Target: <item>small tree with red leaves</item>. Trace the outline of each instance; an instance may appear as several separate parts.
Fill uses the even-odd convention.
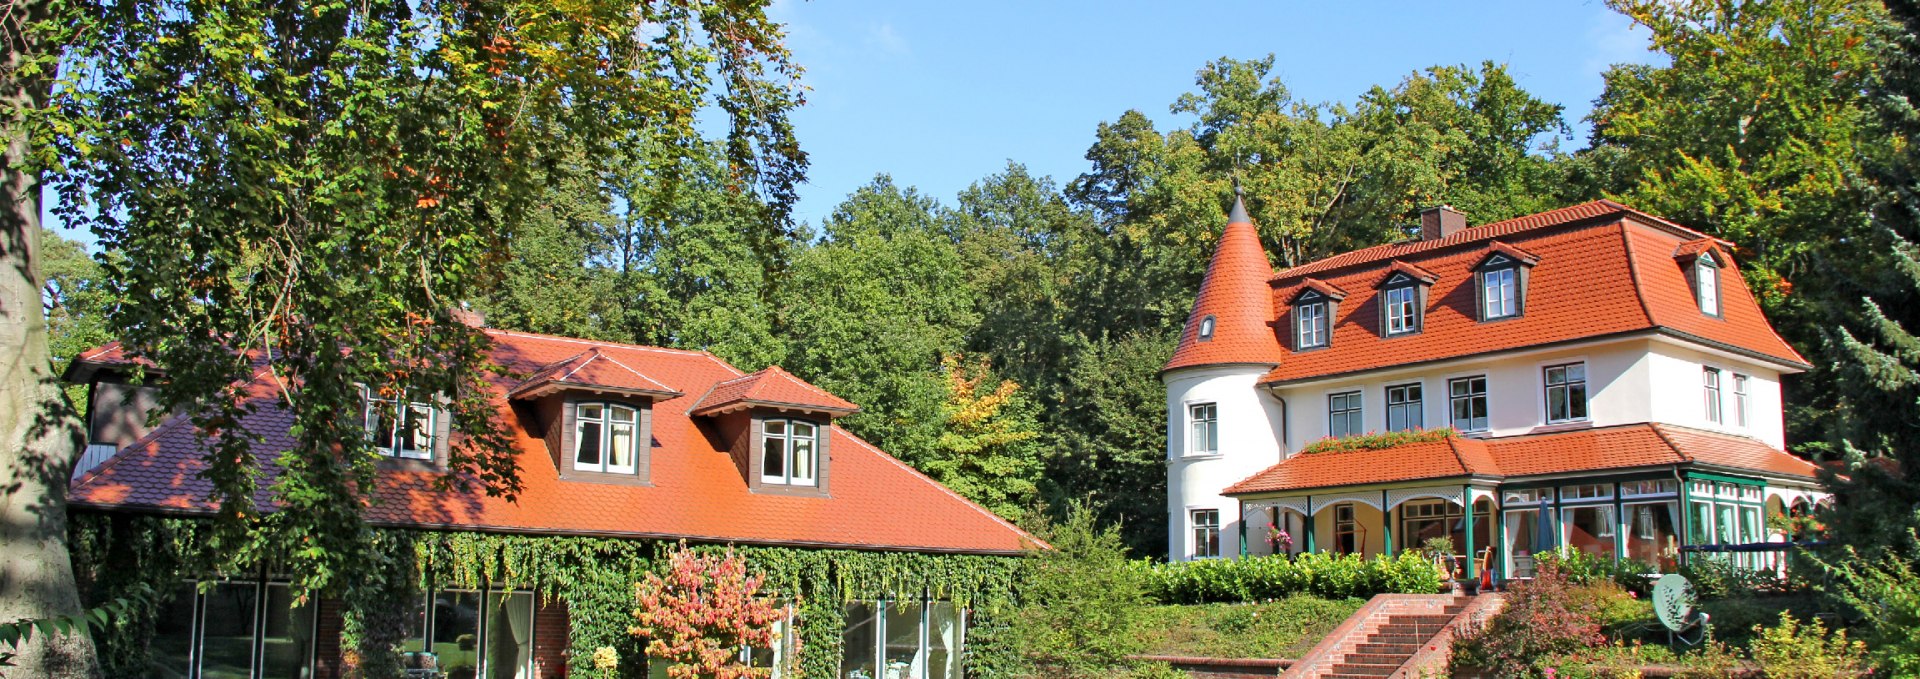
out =
[[[650,572],[635,586],[638,606],[634,612],[637,623],[630,632],[647,640],[647,657],[668,662],[667,675],[673,679],[765,679],[771,675],[770,668],[753,668],[741,661],[741,647],[772,647],[777,639],[782,610],[760,594],[765,576],[748,572],[745,560],[729,550],[722,556],[696,553],[683,544],[670,554],[666,575]],[[789,649],[788,658],[798,657],[794,649]]]

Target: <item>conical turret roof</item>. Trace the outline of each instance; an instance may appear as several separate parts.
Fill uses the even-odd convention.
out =
[[[1268,281],[1274,273],[1240,197],[1236,196],[1227,226],[1214,252],[1177,348],[1163,371],[1207,365],[1240,364],[1278,365],[1284,353],[1274,330],[1269,324],[1272,314],[1271,290]]]

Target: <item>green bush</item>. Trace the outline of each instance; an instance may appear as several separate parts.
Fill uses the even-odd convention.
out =
[[[1616,561],[1610,557],[1595,556],[1576,550],[1563,554],[1552,552],[1535,555],[1536,559],[1553,562],[1569,581],[1576,584],[1587,584],[1602,580],[1612,581],[1626,590],[1641,596],[1650,595],[1653,582],[1651,575],[1657,571],[1652,564],[1631,559],[1623,559]]]
[[[1865,645],[1858,641],[1849,641],[1844,630],[1834,631],[1830,637],[1824,624],[1816,618],[1804,626],[1790,614],[1782,611],[1775,627],[1754,627],[1755,638],[1750,648],[1754,658],[1769,679],[1828,679],[1834,677],[1860,676],[1867,670]]]
[[[1128,658],[1145,648],[1135,628],[1149,602],[1143,592],[1140,573],[1126,558],[1126,549],[1116,527],[1098,525],[1094,509],[1074,502],[1064,523],[1036,525],[1035,533],[1054,548],[1034,551],[1020,603],[1011,610],[991,610],[988,619],[1005,619],[1004,625],[989,631],[998,637],[1007,652],[994,657],[976,658],[989,675],[1014,677],[1112,678],[1140,668]],[[1165,676],[1152,668],[1145,668],[1146,676]]]
[[[1441,591],[1442,577],[1433,564],[1415,552],[1405,552],[1394,558],[1310,553],[1291,558],[1278,556],[1207,560],[1165,564],[1136,563],[1136,569],[1142,573],[1150,596],[1165,604],[1185,604],[1268,601],[1302,593],[1328,599],[1363,598],[1382,593],[1433,593]]]

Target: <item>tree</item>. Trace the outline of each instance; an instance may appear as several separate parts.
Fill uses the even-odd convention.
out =
[[[118,305],[111,318],[113,332],[153,368],[163,407],[188,412],[208,449],[206,478],[216,487],[220,546],[236,560],[283,558],[306,588],[325,586],[363,550],[360,516],[377,455],[357,426],[364,389],[392,398],[444,398],[456,429],[446,482],[512,496],[517,471],[484,382],[489,377],[486,336],[454,319],[459,302],[481,299],[546,185],[571,168],[602,170],[615,149],[650,139],[676,149],[697,138],[695,116],[708,107],[725,114],[730,185],[766,201],[751,242],[776,242],[789,233],[785,212],[805,165],[785,115],[798,101],[797,72],[761,2],[709,5],[603,0],[560,4],[508,0],[303,4],[20,0],[5,13],[9,49],[0,82],[7,104],[6,188],[10,215],[0,240],[1,299],[27,300],[39,291],[38,173],[47,170],[65,223],[94,230],[102,248],[122,256],[103,262]],[[4,388],[7,558],[19,566],[0,595],[0,618],[49,617],[78,611],[64,549],[64,488],[80,436],[47,363],[47,332],[38,307],[4,304]],[[272,458],[255,449],[249,413],[235,396],[254,383],[276,391],[293,417],[294,446]],[[274,513],[253,503],[266,464],[280,468],[269,484]],[[49,659],[26,673],[58,672]]]
[[[752,668],[740,660],[741,647],[771,648],[776,644],[782,611],[761,593],[765,575],[748,573],[746,560],[729,550],[722,556],[699,554],[682,544],[668,555],[666,576],[651,571],[637,584],[634,635],[647,639],[646,654],[666,664],[665,673],[673,679],[764,679],[772,676],[773,668]],[[788,658],[798,658],[797,649],[789,649]]]
[[[1096,339],[1077,349],[1061,367],[1064,383],[1047,403],[1045,429],[1051,433],[1044,496],[1053,507],[1065,508],[1073,499],[1084,499],[1102,525],[1115,526],[1129,551],[1142,555],[1164,555],[1167,548],[1166,395],[1159,373],[1178,340],[1174,331],[1149,332],[1141,331],[1110,339]]]
[[[922,459],[919,468],[937,481],[1003,517],[1019,522],[1038,497],[1038,483],[1042,472],[1041,443],[1034,409],[1015,382],[1002,379],[994,386],[992,368],[986,361],[970,362],[963,354],[953,353],[942,358],[948,395],[940,411],[945,424],[933,451]]]
[[[1145,643],[1134,631],[1148,600],[1138,569],[1131,568],[1116,528],[1098,523],[1096,512],[1078,500],[1066,507],[1064,522],[1041,525],[1033,532],[1053,548],[1032,552],[1033,561],[1017,609],[1012,612],[1006,639],[1024,655],[1009,663],[1020,669],[1015,676],[1084,678],[1110,676],[1135,664],[1128,657],[1142,651]]]

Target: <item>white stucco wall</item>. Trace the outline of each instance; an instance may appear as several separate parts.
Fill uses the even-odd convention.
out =
[[[1750,436],[1777,448],[1784,448],[1783,400],[1779,372],[1762,364],[1673,343],[1654,342],[1648,360],[1654,367],[1652,373],[1655,420],[1684,426]],[[1705,366],[1721,369],[1722,421],[1716,424],[1708,418],[1703,377]],[[1734,403],[1734,374],[1749,375],[1750,418],[1744,427],[1737,420]]]
[[[1225,487],[1249,477],[1281,460],[1279,424],[1283,419],[1279,402],[1255,385],[1268,367],[1243,365],[1190,368],[1171,371],[1161,376],[1167,387],[1168,438],[1167,457],[1168,470],[1169,558],[1176,561],[1187,560],[1192,553],[1191,509],[1217,509],[1220,513],[1220,552],[1223,557],[1239,556],[1241,521],[1238,501],[1219,495]],[[1210,455],[1189,454],[1189,404],[1216,403],[1219,432],[1218,452]]]

